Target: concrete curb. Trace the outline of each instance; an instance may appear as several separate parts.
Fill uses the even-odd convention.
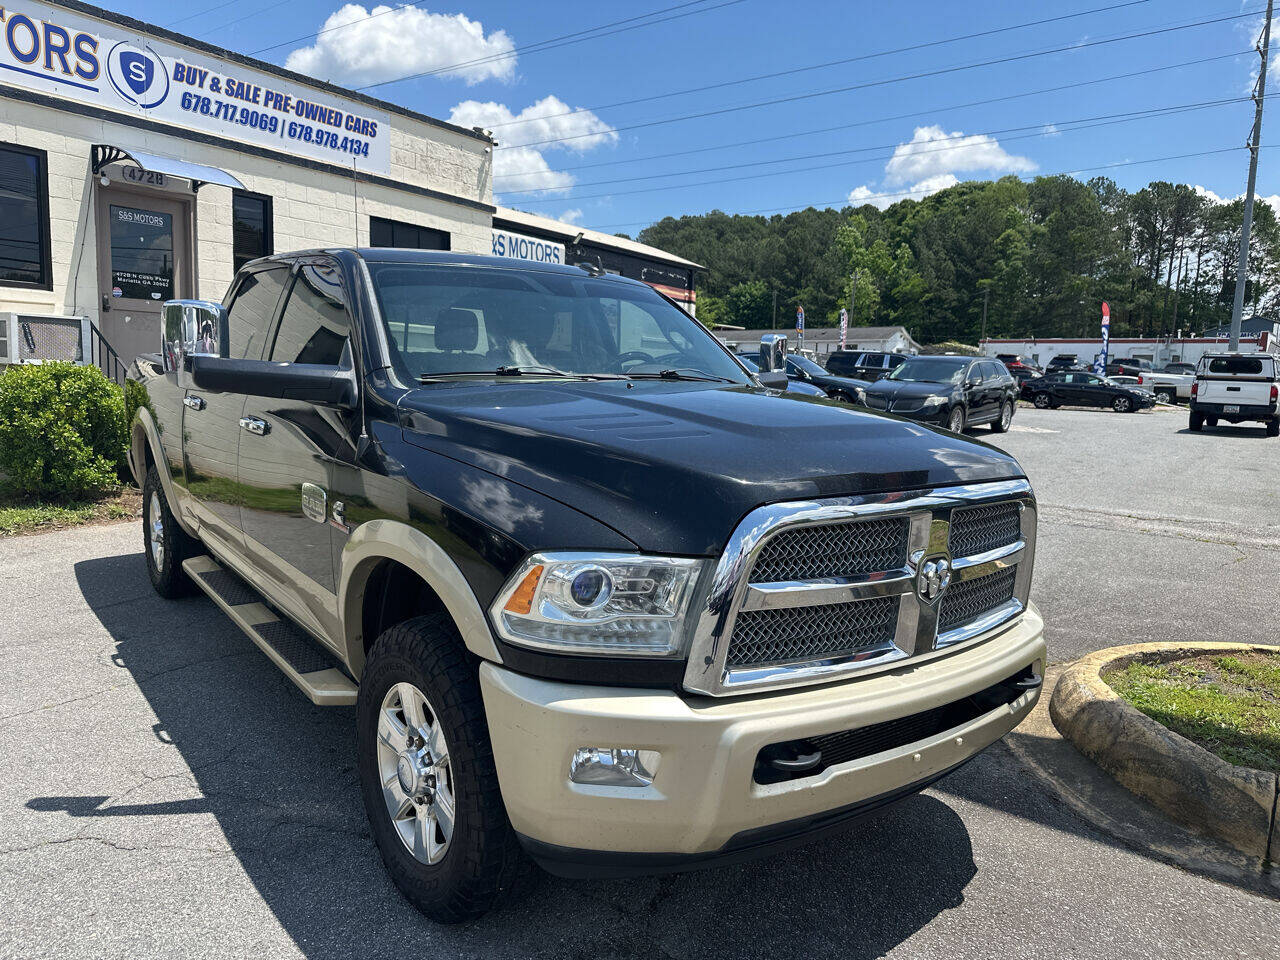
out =
[[[1251,644],[1206,642],[1202,643],[1146,643],[1109,648],[1087,656],[1066,667],[1050,698],[1049,711],[1057,730],[1130,792],[1146,799],[1179,824],[1222,841],[1259,862],[1280,857],[1280,824],[1275,823],[1280,778],[1275,774],[1230,764],[1158,723],[1122,700],[1101,678],[1101,673],[1139,659],[1163,662],[1211,652],[1277,652],[1273,647]]]

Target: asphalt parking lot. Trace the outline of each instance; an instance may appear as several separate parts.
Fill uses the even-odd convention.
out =
[[[387,880],[366,829],[352,759],[353,711],[313,707],[206,599],[161,602],[147,582],[136,523],[0,541],[0,575],[5,603],[0,694],[0,957],[300,956],[319,957],[872,957],[1264,957],[1280,952],[1278,904],[1155,861],[1093,831],[1057,802],[999,745],[934,788],[842,837],[752,864],[671,877],[597,883],[542,878],[524,903],[469,926],[442,929],[418,917]],[[1043,507],[1034,595],[1045,616],[1054,661],[1115,643],[1188,637],[1276,642],[1275,584],[1280,581],[1280,506],[1275,481],[1280,445],[1252,426],[1190,434],[1184,414],[1020,410],[1003,438],[976,431],[1021,457]]]

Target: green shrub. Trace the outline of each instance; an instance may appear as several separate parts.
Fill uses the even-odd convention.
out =
[[[115,485],[127,435],[123,393],[96,368],[63,363],[13,366],[0,377],[0,471],[5,474],[9,487],[21,493],[60,496],[82,494]]]

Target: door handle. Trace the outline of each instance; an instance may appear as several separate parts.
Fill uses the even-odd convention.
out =
[[[183,402],[186,406],[197,411],[205,409],[206,405],[206,401],[202,398],[197,396],[185,396]]]
[[[246,416],[240,418],[240,424],[241,428],[255,435],[262,436],[268,433],[269,429],[269,423],[259,418]]]

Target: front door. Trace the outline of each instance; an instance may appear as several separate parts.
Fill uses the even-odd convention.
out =
[[[139,355],[159,352],[161,307],[166,300],[191,296],[192,268],[190,241],[190,208],[186,201],[114,187],[100,189],[98,207],[99,284],[102,334],[127,367]]]

